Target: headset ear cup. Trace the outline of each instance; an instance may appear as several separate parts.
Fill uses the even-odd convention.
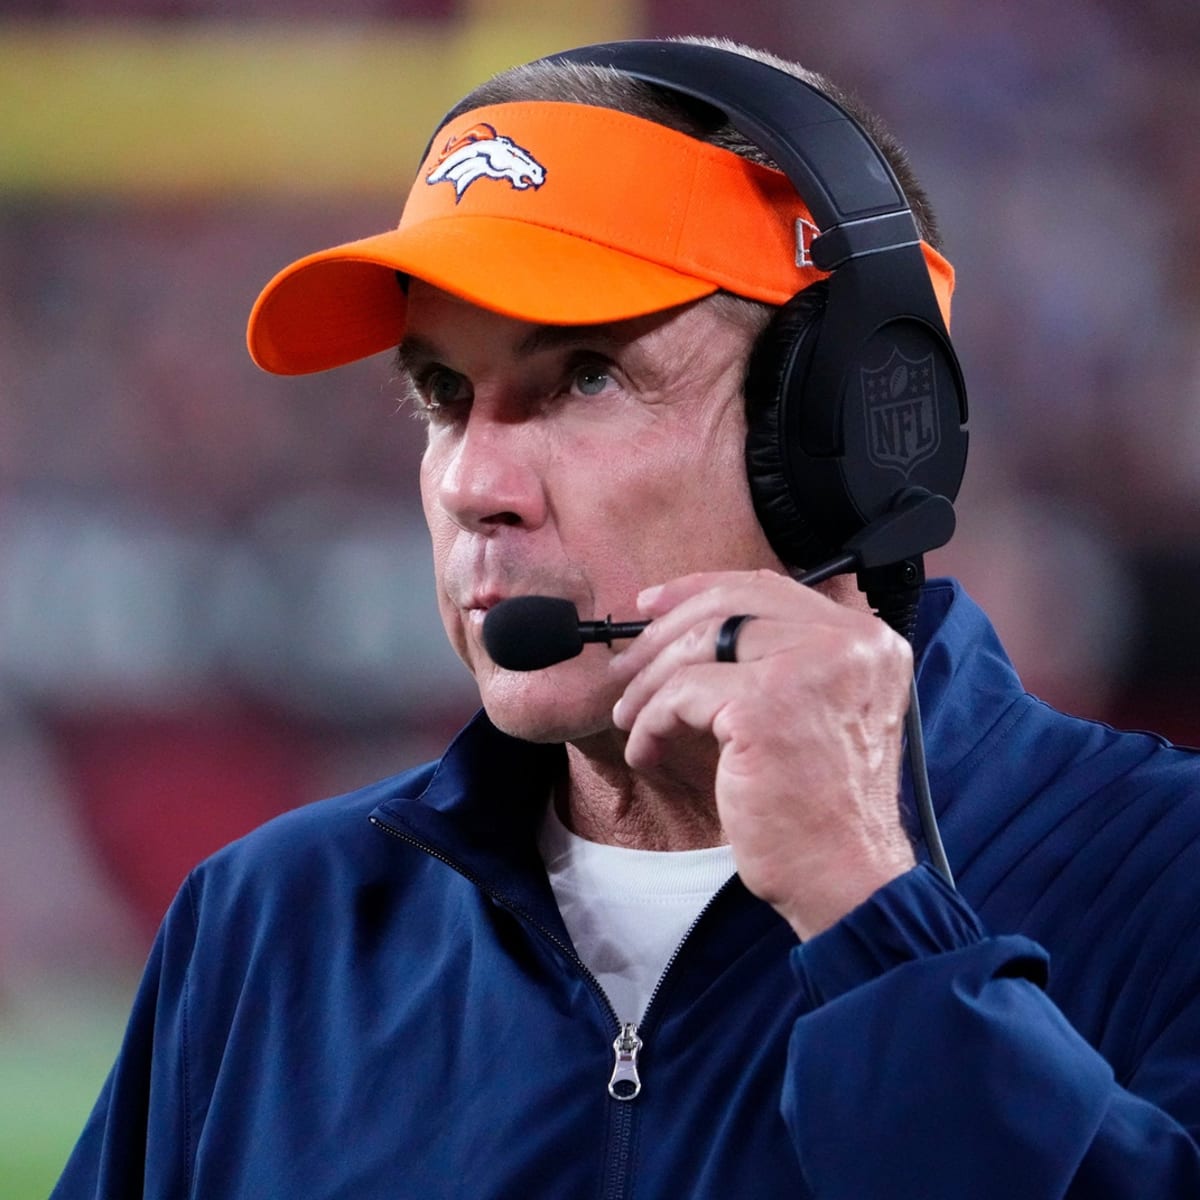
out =
[[[802,510],[789,471],[785,444],[788,405],[800,399],[784,395],[785,378],[804,379],[828,298],[828,284],[820,281],[799,292],[777,310],[752,349],[744,385],[747,422],[746,461],[751,493],[757,517],[778,557],[790,568],[808,568],[835,555],[841,549],[820,533],[820,515]]]

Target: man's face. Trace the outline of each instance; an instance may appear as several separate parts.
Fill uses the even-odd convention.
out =
[[[534,741],[575,741],[611,730],[610,710],[620,692],[606,674],[607,647],[587,646],[579,657],[541,671],[515,674],[495,666],[482,645],[482,623],[488,607],[512,595],[541,594],[570,598],[583,619],[632,619],[640,589],[696,570],[782,568],[755,519],[745,477],[742,375],[754,333],[705,303],[603,327],[540,327],[480,309],[414,280],[401,358],[428,419],[428,442],[421,469],[422,502],[432,538],[439,607],[450,641],[476,678],[484,705],[498,727]]]

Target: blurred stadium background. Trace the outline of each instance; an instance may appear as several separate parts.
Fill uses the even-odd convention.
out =
[[[690,32],[724,34],[798,58],[848,85],[887,116],[938,203],[949,253],[959,270],[955,331],[972,389],[974,445],[957,542],[930,565],[961,576],[992,613],[1031,689],[1075,712],[1200,742],[1200,645],[1192,629],[1200,568],[1200,15],[1194,0],[1060,0],[1055,5],[762,0],[743,6],[692,0],[338,0],[0,0],[0,1192],[10,1200],[47,1194],[113,1056],[135,979],[159,916],[186,872],[200,857],[279,811],[397,770],[430,755],[471,709],[470,680],[441,644],[414,482],[420,435],[396,406],[386,357],[320,377],[283,381],[256,372],[243,351],[244,320],[259,286],[297,254],[391,226],[424,138],[449,103],[491,71],[564,46],[614,37]]]

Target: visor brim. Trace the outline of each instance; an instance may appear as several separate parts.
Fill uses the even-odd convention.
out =
[[[660,311],[715,293],[717,284],[561,231],[506,218],[462,215],[394,230],[307,256],[281,271],[260,294],[250,317],[247,338],[251,357],[262,368],[281,375],[305,374],[339,366],[398,346],[405,330],[407,299],[396,273],[415,277],[482,308],[536,324],[583,325],[617,321]]]

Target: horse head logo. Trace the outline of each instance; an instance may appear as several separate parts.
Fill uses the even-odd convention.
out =
[[[448,140],[432,170],[426,175],[426,182],[430,185],[446,182],[454,185],[457,203],[471,184],[483,177],[506,180],[516,190],[541,187],[545,180],[545,169],[530,153],[498,133],[490,124],[481,123]]]

